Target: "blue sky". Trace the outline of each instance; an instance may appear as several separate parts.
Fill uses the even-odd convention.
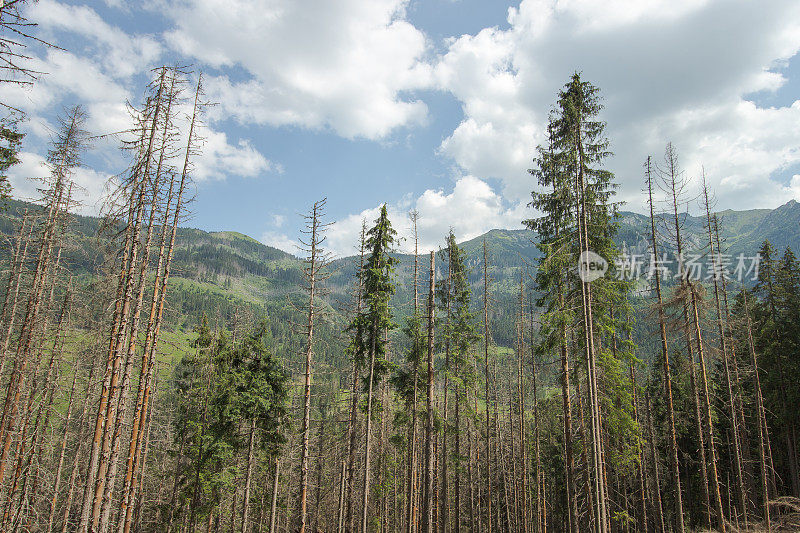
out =
[[[800,194],[800,5],[779,0],[763,4],[741,0],[655,1],[525,0],[508,4],[492,0],[237,0],[151,0],[133,5],[117,0],[91,3],[41,0],[25,8],[41,37],[63,46],[63,51],[32,47],[33,65],[45,73],[33,88],[0,87],[2,100],[27,111],[23,163],[14,169],[13,184],[21,198],[34,194],[26,178],[37,174],[57,112],[79,102],[87,108],[91,133],[100,134],[122,129],[126,123],[125,101],[139,102],[150,69],[165,63],[191,64],[204,72],[208,97],[218,103],[207,119],[205,152],[198,162],[192,225],[206,230],[236,230],[291,252],[299,232],[301,216],[317,198],[328,197],[329,246],[339,255],[352,253],[361,219],[372,219],[384,201],[402,235],[408,236],[407,210],[418,209],[423,247],[436,247],[450,227],[464,240],[496,227],[516,228],[531,213],[525,205],[534,186],[526,172],[557,91],[575,69],[601,88],[614,157],[608,164],[620,184],[619,196],[631,210],[642,210],[641,163],[649,153],[658,159],[667,141],[677,145],[686,174],[694,180],[704,166],[721,209],[774,208]],[[114,138],[95,142],[77,178],[85,190],[83,212],[97,212],[105,180],[125,169],[126,161]]]

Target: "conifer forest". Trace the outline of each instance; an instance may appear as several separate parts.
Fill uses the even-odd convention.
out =
[[[579,68],[554,85],[542,134],[529,139],[528,166],[515,178],[531,191],[515,226],[464,239],[455,223],[447,233],[431,235],[420,211],[381,204],[376,216],[364,217],[346,255],[330,247],[334,201],[308,187],[305,214],[296,214],[298,248],[291,254],[232,231],[207,232],[189,227],[202,186],[203,161],[210,148],[208,124],[221,110],[199,65],[166,62],[150,70],[126,105],[130,127],[122,131],[93,131],[90,109],[78,104],[60,109],[40,175],[29,175],[36,198],[21,197],[10,179],[28,148],[27,109],[0,102],[0,366],[0,532],[164,533],[389,533],[652,533],[800,531],[800,258],[800,204],[788,198],[776,209],[732,210],[717,200],[720,184],[700,162],[682,157],[682,139],[658,138],[658,152],[638,154],[638,176],[614,174],[613,154],[631,149],[610,135],[604,88]],[[30,49],[67,50],[73,43],[53,41],[25,11],[32,0],[7,0],[0,8],[0,86],[35,86],[52,75],[28,63]],[[86,213],[78,199],[88,153],[97,142],[113,143],[124,164],[106,181],[97,213]],[[625,205],[617,191],[624,179],[641,191],[642,207]]]

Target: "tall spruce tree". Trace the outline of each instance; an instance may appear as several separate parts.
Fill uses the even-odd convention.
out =
[[[542,340],[545,351],[561,347],[563,362],[567,341],[567,330],[577,331],[575,347],[585,354],[588,399],[589,429],[591,493],[595,531],[604,532],[610,528],[609,515],[603,430],[611,397],[620,397],[619,386],[628,384],[615,360],[620,354],[607,353],[600,349],[600,332],[605,337],[612,336],[618,324],[610,310],[626,299],[629,284],[610,274],[594,280],[577,277],[579,262],[586,252],[598,253],[612,268],[619,260],[619,251],[614,241],[618,204],[612,201],[615,187],[612,173],[602,167],[610,153],[608,141],[604,134],[605,124],[597,118],[602,108],[598,89],[575,73],[559,94],[548,128],[548,144],[538,148],[531,173],[543,190],[534,191],[531,205],[543,215],[525,223],[539,233],[541,256],[536,279],[542,297],[539,304],[545,308],[542,326]],[[598,369],[601,365],[605,376],[613,370],[614,379],[604,379],[605,390],[601,390]],[[570,486],[570,462],[567,456],[568,496],[577,497],[574,489]],[[572,309],[581,309],[582,316],[574,316]],[[625,413],[631,409],[630,401],[621,412]],[[568,393],[563,396],[567,413]],[[601,402],[606,409],[602,413]]]
[[[394,271],[397,260],[392,254],[397,232],[392,227],[384,203],[374,226],[368,231],[365,245],[368,255],[366,262],[359,273],[363,289],[363,307],[348,328],[359,338],[354,344],[354,357],[365,362],[368,376],[365,388],[367,393],[366,404],[366,429],[365,442],[364,483],[362,489],[362,531],[367,531],[369,511],[369,497],[370,487],[372,415],[374,404],[373,394],[376,384],[380,382],[387,373],[389,366],[385,358],[388,341],[388,332],[395,327],[390,306],[390,300],[395,291]]]
[[[437,294],[440,307],[447,313],[448,318],[442,329],[442,341],[448,348],[448,357],[446,363],[447,381],[454,392],[453,405],[455,417],[450,424],[444,426],[443,443],[451,433],[454,438],[454,448],[442,461],[453,462],[455,475],[454,486],[455,521],[452,530],[459,531],[463,519],[460,500],[461,484],[460,474],[464,468],[462,464],[461,433],[461,411],[464,401],[462,390],[474,382],[473,366],[468,357],[473,345],[480,339],[471,306],[471,290],[468,280],[469,271],[466,265],[465,253],[458,245],[452,229],[446,238],[445,248],[441,252],[442,259],[448,263],[448,278],[440,281]]]

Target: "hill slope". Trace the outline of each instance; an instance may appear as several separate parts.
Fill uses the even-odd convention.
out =
[[[169,302],[170,320],[175,326],[187,326],[195,322],[204,314],[227,325],[235,318],[237,308],[243,307],[256,315],[269,315],[289,321],[291,306],[287,303],[302,290],[302,262],[290,254],[268,246],[246,235],[230,231],[210,232],[189,228],[179,228]],[[473,272],[471,278],[477,297],[482,294],[481,269],[484,239],[490,259],[493,297],[495,301],[494,322],[498,324],[497,342],[504,345],[512,344],[501,332],[510,329],[501,326],[513,317],[513,302],[519,286],[519,269],[525,265],[534,265],[539,253],[535,243],[536,234],[528,230],[494,229],[481,236],[462,243]],[[754,255],[765,237],[781,252],[787,246],[800,251],[800,204],[791,201],[773,210],[724,211],[720,213],[723,236],[729,253]],[[100,219],[76,215],[70,227],[72,247],[64,253],[72,274],[91,278],[102,274],[107,256],[104,246],[108,239],[97,239]],[[355,271],[355,258],[344,258],[334,261],[328,287],[332,322],[343,323],[338,309],[346,304]],[[649,231],[649,218],[637,213],[622,212],[619,221],[618,241],[634,253],[646,253]],[[396,315],[405,315],[408,311],[403,304],[411,299],[413,256],[399,255],[400,263],[397,273]],[[38,209],[35,205],[11,200],[7,210],[0,215],[0,234],[9,235],[17,231],[22,213]],[[690,247],[701,248],[706,239],[704,218],[684,215],[684,232]],[[8,246],[0,249],[0,259],[7,260]]]

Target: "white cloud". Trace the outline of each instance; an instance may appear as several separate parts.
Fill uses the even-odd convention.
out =
[[[431,68],[424,60],[427,48],[424,35],[404,19],[405,0],[345,0],[334,2],[319,0],[303,2],[276,0],[266,3],[255,0],[241,0],[233,3],[216,0],[185,0],[165,9],[175,22],[175,28],[166,33],[166,40],[181,53],[218,68],[241,67],[250,78],[232,80],[226,75],[209,77],[207,85],[210,96],[221,104],[222,111],[246,123],[299,126],[317,129],[328,128],[345,137],[383,138],[397,127],[422,121],[427,113],[425,103],[405,93],[431,85]]]
[[[35,153],[27,152],[21,152],[19,155],[20,163],[10,168],[8,173],[10,181],[14,191],[14,196],[20,199],[31,201],[38,201],[41,197],[41,193],[37,189],[42,185],[38,178],[43,178],[49,175],[49,170],[43,157]],[[100,201],[105,190],[105,186],[111,176],[86,167],[79,167],[73,170],[72,176],[75,186],[72,191],[72,201],[75,207],[72,211],[86,215],[99,215],[101,207]]]
[[[264,244],[276,248],[293,255],[298,256],[300,244],[297,240],[293,239],[282,233],[274,231],[267,231],[262,234],[261,241]]]
[[[800,50],[800,5],[787,0],[758,4],[742,0],[658,1],[649,2],[616,0],[612,2],[523,0],[518,9],[509,9],[509,30],[490,28],[454,39],[435,69],[438,85],[462,101],[465,119],[441,145],[439,152],[452,158],[466,173],[502,179],[504,196],[510,201],[525,199],[534,185],[526,172],[537,144],[542,142],[548,112],[562,86],[575,69],[601,89],[606,107],[603,114],[615,154],[609,165],[621,183],[620,198],[629,201],[629,208],[641,209],[641,163],[649,153],[659,157],[669,139],[677,145],[689,175],[697,176],[703,163],[722,206],[734,208],[773,206],[789,200],[781,184],[767,179],[770,174],[800,161],[800,104],[777,109],[762,109],[743,99],[752,91],[776,91],[785,81],[784,76],[769,70],[783,63]]]
[[[792,199],[797,200],[795,201],[800,201],[800,175],[795,174],[797,175],[793,175],[787,188],[787,192],[791,195]]]
[[[110,75],[116,77],[128,77],[146,70],[162,54],[161,46],[153,37],[146,35],[130,35],[118,28],[108,24],[92,9],[87,6],[66,5],[52,0],[40,0],[28,6],[27,16],[38,24],[40,28],[46,31],[59,30],[80,34],[94,41],[98,51],[96,58]]]
[[[396,203],[388,203],[387,209],[390,220],[399,237],[397,248],[405,252],[414,251],[413,230],[408,214],[411,209],[416,209],[419,214],[417,225],[420,242],[419,247],[420,252],[439,249],[449,231],[452,227],[459,242],[472,239],[494,228],[521,228],[521,220],[527,216],[524,202],[509,204],[485,182],[473,176],[465,176],[458,179],[450,193],[439,190],[426,190],[418,198],[405,198]],[[363,219],[369,228],[379,216],[380,205],[336,221],[327,232],[327,247],[338,256],[352,255],[356,251]]]
[[[238,141],[235,145],[229,143],[226,134],[209,128],[203,132],[204,142],[200,156],[195,160],[195,175],[199,180],[214,179],[220,179],[227,176],[254,177],[272,170],[280,171],[280,168],[275,166],[269,161],[248,141],[243,139]]]

